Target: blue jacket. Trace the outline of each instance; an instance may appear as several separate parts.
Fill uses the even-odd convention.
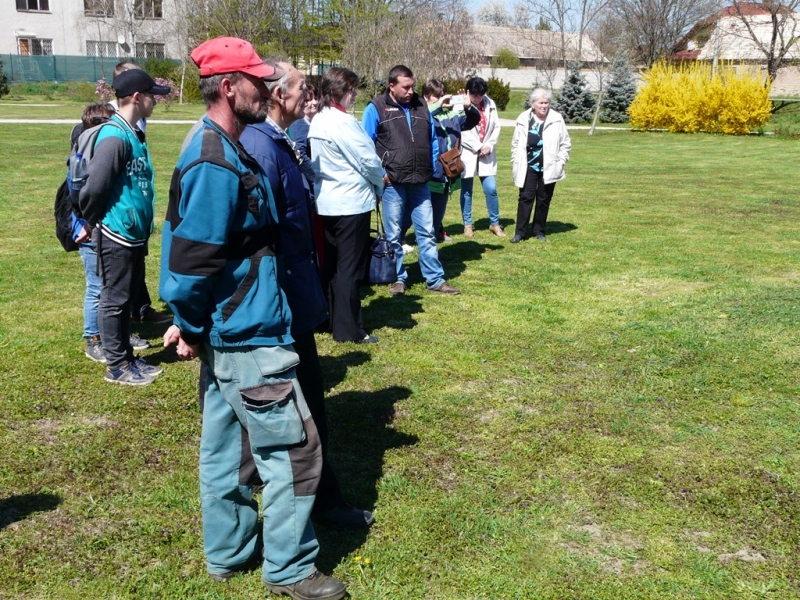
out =
[[[256,160],[268,179],[277,208],[283,270],[281,284],[292,312],[292,331],[299,334],[311,331],[327,318],[327,304],[318,272],[313,236],[313,212],[309,189],[294,152],[285,136],[271,121],[259,124],[248,126],[241,135],[240,142],[247,152]]]
[[[163,232],[160,296],[169,304],[184,340],[190,344],[206,341],[215,347],[260,346],[286,345],[294,341],[290,334],[291,315],[286,298],[279,284],[277,212],[269,184],[257,163],[208,118],[204,119],[182,153],[172,177],[166,223]]]

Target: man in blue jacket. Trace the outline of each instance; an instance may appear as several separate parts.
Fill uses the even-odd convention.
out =
[[[277,208],[283,265],[281,285],[292,313],[291,333],[294,340],[293,346],[300,359],[296,374],[317,428],[321,442],[323,462],[321,478],[312,515],[315,521],[334,527],[353,529],[369,527],[375,520],[369,511],[354,508],[345,502],[337,480],[327,458],[328,435],[322,372],[314,336],[314,329],[328,318],[327,304],[318,272],[312,225],[313,212],[310,191],[300,163],[300,155],[286,133],[290,125],[303,117],[306,101],[305,76],[289,63],[267,60],[268,64],[285,72],[281,79],[267,83],[271,95],[269,113],[266,122],[247,126],[240,139],[241,144],[263,169],[269,181]]]
[[[277,211],[271,188],[262,170],[237,142],[245,126],[265,120],[270,93],[264,80],[278,79],[283,73],[263,63],[247,41],[222,36],[203,43],[190,54],[200,70],[200,90],[208,109],[201,125],[185,146],[174,171],[162,247],[161,295],[175,313],[174,325],[165,334],[165,346],[176,344],[180,359],[199,357],[208,365],[200,451],[200,479],[205,551],[209,576],[223,582],[264,555],[262,578],[269,591],[300,599],[338,600],[347,593],[343,583],[316,570],[314,563],[319,547],[310,519],[321,469],[321,449],[317,431],[295,374],[299,359],[292,347],[290,308],[278,283],[280,242],[277,230]],[[263,482],[263,552],[259,545],[258,508],[243,460],[245,443]]]

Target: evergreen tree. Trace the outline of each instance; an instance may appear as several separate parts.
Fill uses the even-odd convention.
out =
[[[633,70],[627,58],[620,53],[614,58],[610,80],[601,105],[600,117],[603,122],[612,123],[624,123],[630,120],[627,110],[637,93],[637,85]]]
[[[595,105],[595,98],[587,87],[587,83],[580,71],[581,66],[580,62],[569,62],[566,79],[560,92],[553,103],[553,108],[561,113],[567,123],[578,123],[591,121]]]
[[[7,81],[7,77],[4,71],[3,66],[2,60],[0,60],[0,98],[5,95],[9,94],[9,89]]]

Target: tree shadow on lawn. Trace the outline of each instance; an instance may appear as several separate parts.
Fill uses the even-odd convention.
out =
[[[32,493],[13,496],[0,500],[0,530],[15,522],[20,521],[37,512],[48,511],[54,510],[62,501],[60,497],[54,494],[48,493]]]
[[[404,433],[391,427],[395,413],[394,404],[411,396],[411,389],[401,386],[391,386],[381,390],[372,392],[350,391],[332,395],[326,399],[330,435],[329,456],[346,500],[363,509],[374,510],[378,497],[377,485],[383,474],[384,455],[388,450],[415,445],[418,441],[417,436]],[[350,554],[365,543],[369,530],[338,531],[319,525],[315,525],[321,548],[317,563],[318,568],[328,574]],[[376,518],[376,526],[380,526],[380,513]]]

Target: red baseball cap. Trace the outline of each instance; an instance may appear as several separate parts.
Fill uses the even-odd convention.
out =
[[[249,42],[242,39],[230,37],[217,37],[203,43],[194,49],[191,54],[191,58],[199,68],[201,77],[205,77],[223,73],[242,72],[265,80],[274,81],[285,75],[283,70],[264,64]]]

